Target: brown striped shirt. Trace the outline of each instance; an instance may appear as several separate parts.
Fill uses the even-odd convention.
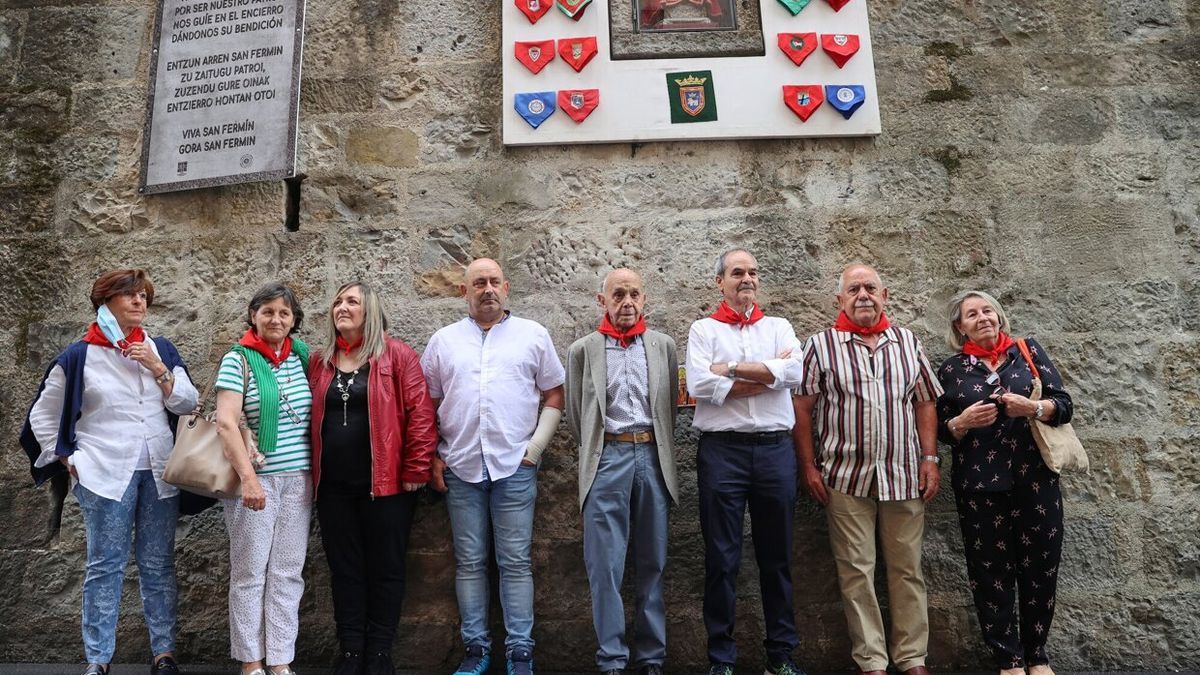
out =
[[[872,478],[876,481],[880,501],[919,499],[919,468],[921,452],[914,407],[915,402],[936,400],[942,389],[920,343],[911,331],[893,325],[881,334],[874,353],[853,333],[829,329],[813,336],[805,343],[803,355],[804,379],[798,394],[818,396],[814,410],[814,424],[819,440],[818,460],[826,485],[840,492],[860,497],[871,497]]]

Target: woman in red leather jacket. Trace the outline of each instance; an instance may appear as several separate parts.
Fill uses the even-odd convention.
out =
[[[405,343],[386,335],[387,322],[377,295],[369,285],[355,281],[339,287],[331,306],[328,342],[310,361],[309,379],[313,394],[312,425],[313,466],[312,477],[323,544],[331,573],[335,623],[341,651],[333,672],[339,675],[395,674],[390,652],[399,619],[405,586],[405,557],[416,501],[416,491],[426,483],[437,443],[435,413],[417,353]]]

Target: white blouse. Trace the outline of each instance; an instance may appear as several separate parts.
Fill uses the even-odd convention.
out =
[[[120,500],[137,468],[150,468],[154,474],[160,499],[176,496],[178,489],[162,481],[162,474],[174,444],[166,413],[188,414],[197,406],[198,393],[182,367],[175,367],[172,393],[165,401],[152,373],[116,349],[88,344],[84,370],[81,415],[75,426],[77,449],[68,460],[76,469],[79,483],[93,493],[109,499]],[[34,464],[39,468],[59,460],[55,453],[65,396],[66,376],[61,366],[55,366],[47,377],[43,391],[33,406],[30,415],[31,429],[43,451]],[[147,336],[146,343],[157,353],[157,345]]]

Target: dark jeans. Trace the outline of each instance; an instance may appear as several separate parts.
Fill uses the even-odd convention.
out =
[[[789,658],[798,643],[792,600],[792,584],[789,562],[793,539],[792,528],[796,488],[797,467],[793,444],[789,434],[767,437],[722,433],[701,435],[698,456],[699,513],[705,544],[705,577],[704,618],[708,636],[708,655],[711,663],[736,663],[737,651],[734,637],[736,585],[741,560],[744,513],[749,504],[755,555],[760,573],[760,585],[766,635],[763,643],[770,661],[777,662]]]
[[[350,495],[323,484],[317,504],[322,541],[330,569],[336,631],[342,649],[361,653],[390,652],[399,620],[405,589],[405,569],[407,545],[417,498],[416,492],[372,499],[367,494]]]

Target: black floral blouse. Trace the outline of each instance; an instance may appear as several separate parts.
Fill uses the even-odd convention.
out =
[[[990,427],[969,430],[961,440],[955,441],[946,424],[974,402],[988,399],[997,387],[986,382],[992,371],[980,360],[962,353],[945,360],[937,371],[944,392],[937,402],[939,439],[952,446],[952,486],[955,491],[997,492],[1010,490],[1014,484],[1025,485],[1054,475],[1042,460],[1031,433],[1028,418],[1005,417],[1002,407],[999,417]],[[1041,398],[1053,400],[1056,410],[1048,424],[1055,426],[1071,421],[1073,412],[1072,398],[1064,389],[1059,373],[1041,347],[1033,339],[1027,339],[1027,345],[1038,368],[1042,386]],[[1032,392],[1032,377],[1027,363],[1015,344],[1007,350],[1007,359],[997,370],[999,385],[1014,393],[1029,396]]]

